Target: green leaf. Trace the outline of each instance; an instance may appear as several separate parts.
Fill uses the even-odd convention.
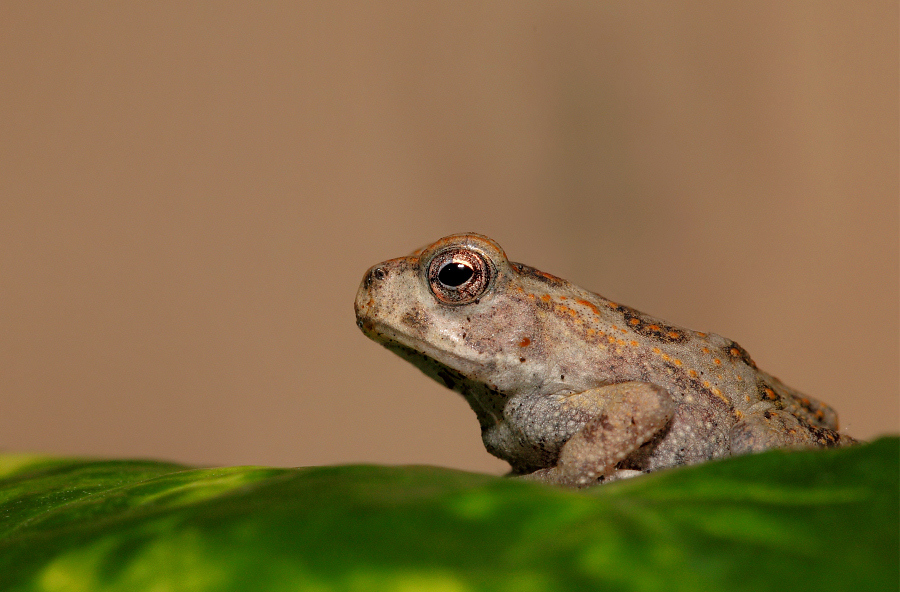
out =
[[[134,591],[440,590],[667,590],[897,590],[900,573],[899,439],[887,437],[870,444],[836,450],[771,452],[647,475],[578,492],[533,483],[431,467],[344,466],[285,469],[250,467],[200,469],[143,461],[97,461],[15,456],[0,457],[0,591]]]

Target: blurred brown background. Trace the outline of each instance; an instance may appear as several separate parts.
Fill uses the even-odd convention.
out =
[[[473,230],[495,237],[512,257],[677,324],[727,335],[745,346],[763,368],[836,407],[848,432],[864,438],[898,430],[898,2],[741,2],[201,2],[3,2],[0,13],[0,449],[19,451],[164,458],[203,464],[427,463],[502,473],[505,465],[483,451],[475,417],[462,400],[364,337],[355,326],[351,303],[365,269],[454,232]]]

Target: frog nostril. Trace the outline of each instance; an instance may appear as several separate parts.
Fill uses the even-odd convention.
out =
[[[386,273],[382,267],[374,267],[366,274],[364,283],[366,288],[369,288],[376,281],[382,280],[386,277]]]

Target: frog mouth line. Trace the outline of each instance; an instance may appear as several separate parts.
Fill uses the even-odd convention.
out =
[[[478,369],[482,367],[483,363],[462,356],[438,349],[423,341],[415,339],[412,335],[399,331],[395,328],[372,319],[359,317],[356,323],[366,336],[421,369],[425,366],[440,366],[450,369],[459,374],[462,379],[473,380],[466,375],[476,374]]]
[[[440,355],[436,355],[439,350],[430,345],[425,343],[421,343],[418,348],[408,345],[408,335],[391,330],[392,335],[381,334],[377,341],[386,347],[395,348],[406,353],[408,358],[426,358],[434,363],[450,367],[457,371],[463,372],[459,369],[473,366],[472,361],[468,359],[458,355],[444,351],[440,351]]]
[[[481,361],[463,357],[434,347],[429,344],[391,326],[377,321],[370,317],[360,318],[356,322],[366,336],[416,367],[431,378],[453,390],[457,390],[456,386],[465,383],[470,384],[468,390],[475,390],[475,385],[504,397],[520,391],[507,391],[490,384],[489,378],[482,381],[482,377],[496,367],[494,362],[487,360]],[[539,389],[549,389],[555,395],[563,396],[584,390],[572,382],[566,383],[558,382],[550,376],[543,376],[539,379],[535,376]]]

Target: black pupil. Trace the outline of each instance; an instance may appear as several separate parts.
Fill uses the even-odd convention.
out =
[[[463,263],[450,263],[443,266],[438,273],[438,278],[441,283],[450,287],[456,287],[460,286],[470,279],[474,273],[473,269],[469,266]]]

